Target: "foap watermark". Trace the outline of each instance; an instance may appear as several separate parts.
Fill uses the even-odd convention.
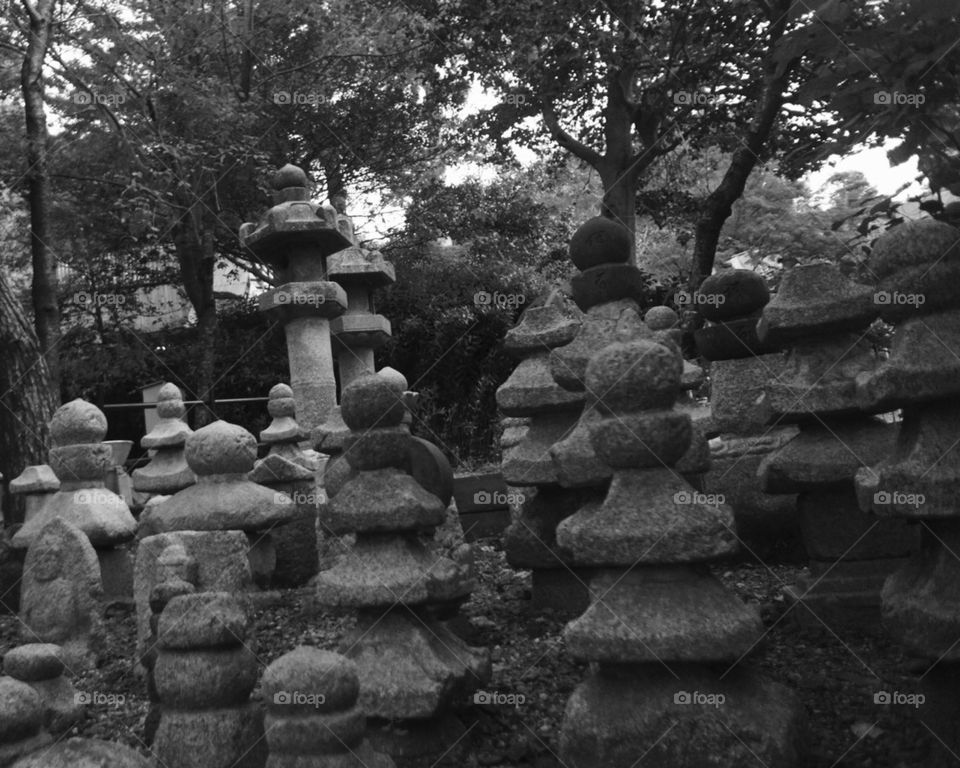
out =
[[[524,694],[502,693],[498,691],[486,691],[482,690],[474,693],[473,698],[474,704],[485,705],[492,705],[513,706],[517,708],[526,702]]]
[[[887,306],[913,306],[918,308],[925,303],[925,294],[904,293],[897,291],[879,291],[874,294],[873,300],[875,304]]]
[[[725,702],[727,697],[722,693],[706,693],[698,691],[678,691],[674,693],[673,700],[674,704],[679,705],[695,705],[721,707]]]
[[[698,504],[712,506],[718,506],[725,503],[725,496],[722,494],[705,494],[691,489],[679,491],[673,495],[674,503],[678,504],[687,505]]]
[[[97,691],[77,691],[74,695],[74,704],[82,705],[122,706],[125,702],[125,694],[120,694],[104,693]]]
[[[924,494],[914,493],[904,493],[896,491],[879,491],[874,494],[873,499],[873,503],[877,505],[902,505],[910,506],[917,508],[925,503],[925,498]]]
[[[280,290],[275,293],[274,297],[277,304],[291,306],[319,306],[324,304],[326,300],[326,296],[321,293],[309,293],[293,292]]]
[[[692,91],[681,90],[673,92],[672,98],[675,105],[690,106],[706,106],[714,103],[715,99],[712,95],[701,91]]]
[[[905,693],[897,691],[878,691],[873,694],[874,704],[881,705],[903,705],[912,706],[918,708],[925,703],[925,695],[921,693]]]
[[[295,490],[288,494],[279,492],[275,493],[275,501],[282,503],[292,500],[295,504],[307,506],[315,506],[327,504],[328,499],[325,491],[310,492]]]
[[[126,300],[125,295],[114,293],[102,293],[96,292],[78,291],[73,294],[73,302],[82,306],[121,306],[125,304]]]
[[[108,93],[92,91],[78,91],[73,94],[72,99],[75,104],[84,106],[97,104],[107,106],[116,106],[125,102],[126,98],[125,94],[112,92]]]
[[[726,296],[719,294],[703,294],[696,291],[692,293],[684,290],[679,290],[674,297],[677,306],[692,306],[705,304],[719,306],[725,303]]]
[[[74,491],[73,496],[73,503],[87,505],[108,505],[116,503],[116,495],[107,489],[103,488],[86,488]]]
[[[517,492],[490,491],[482,490],[474,493],[473,500],[475,504],[479,505],[503,507],[523,505],[525,499],[524,494]]]
[[[289,691],[282,690],[274,693],[273,698],[273,703],[279,705],[311,706],[318,708],[325,703],[325,695],[313,692]]]
[[[494,306],[502,309],[507,308],[515,308],[524,305],[526,301],[525,294],[507,294],[499,292],[494,292],[480,291],[474,294],[474,304],[478,307],[487,307]]]
[[[874,104],[881,105],[899,106],[906,105],[917,106],[925,103],[925,95],[921,93],[911,92],[890,91],[882,90],[874,93]]]
[[[527,96],[522,93],[509,93],[504,95],[503,102],[507,104],[520,105],[527,103]]]
[[[318,91],[291,91],[282,90],[278,91],[274,91],[272,95],[274,103],[278,105],[306,105],[315,106],[327,103],[329,100],[326,95]]]

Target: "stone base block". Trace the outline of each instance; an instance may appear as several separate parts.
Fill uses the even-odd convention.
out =
[[[159,764],[184,768],[263,768],[267,755],[267,743],[263,736],[263,712],[251,704],[242,707],[204,710],[163,710],[152,748]]]
[[[134,544],[130,544],[112,548],[97,548],[96,550],[100,566],[103,589],[103,595],[102,599],[105,605],[119,602],[132,604],[134,591],[133,587],[134,575]]]
[[[720,673],[699,665],[655,664],[637,665],[601,665],[592,669],[585,681],[577,687],[568,702],[559,741],[559,758],[567,768],[688,768],[741,768],[753,764],[791,768],[799,761],[801,708],[790,690],[761,679],[738,666],[720,681]]]

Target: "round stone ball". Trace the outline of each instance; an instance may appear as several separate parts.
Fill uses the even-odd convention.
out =
[[[274,418],[279,418],[286,417],[293,418],[295,415],[295,402],[293,390],[288,384],[280,383],[271,388],[268,394],[268,413]]]
[[[308,187],[308,178],[305,172],[297,166],[288,163],[275,172],[271,180],[271,185],[273,189],[278,191],[290,187]]]
[[[676,400],[679,390],[683,366],[681,355],[661,344],[646,339],[627,342],[616,342],[605,347],[588,362],[585,379],[586,390],[598,399],[598,406],[606,412],[613,413],[670,408]]]
[[[50,423],[50,430],[53,447],[60,447],[70,445],[96,443],[102,442],[107,432],[107,421],[103,412],[93,404],[78,398],[63,405],[55,411]]]
[[[671,308],[666,306],[657,306],[649,309],[645,314],[643,319],[647,326],[652,330],[667,330],[675,328],[679,322],[679,317],[675,311]]]
[[[28,684],[7,676],[0,676],[0,744],[13,742],[35,734],[42,724],[44,716],[44,705],[38,693]]]
[[[569,246],[570,258],[580,271],[603,264],[629,262],[631,250],[631,236],[629,230],[619,222],[603,217],[595,217],[582,224],[572,237]]]
[[[182,394],[180,389],[175,384],[167,382],[163,385],[158,393],[157,406],[157,413],[160,418],[180,418],[185,414],[186,410],[182,400]]]
[[[770,291],[763,277],[752,270],[735,269],[725,271],[709,277],[704,280],[699,289],[696,306],[701,315],[708,320],[716,322],[747,316],[763,308],[770,301]]]
[[[199,476],[223,474],[246,473],[253,469],[257,454],[257,442],[253,435],[240,426],[219,420],[196,431],[187,438],[185,444],[185,458],[191,469]]]
[[[261,687],[264,701],[269,708],[296,713],[321,713],[347,710],[356,704],[359,694],[359,682],[357,668],[353,661],[340,654],[308,646],[298,646],[269,665],[263,673]]]
[[[390,381],[396,390],[401,393],[407,391],[408,387],[408,381],[404,375],[392,367],[384,367],[377,371],[377,374]]]
[[[932,219],[923,219],[902,224],[891,229],[876,240],[868,260],[868,267],[878,279],[886,278],[903,269],[939,261],[956,262],[960,259],[960,230],[946,223]]]
[[[375,427],[392,427],[400,424],[406,412],[406,407],[402,398],[402,392],[398,392],[394,383],[388,378],[375,374],[367,374],[356,379],[343,390],[341,398],[341,415],[344,421],[351,430],[360,431]]]
[[[3,665],[4,673],[20,681],[31,682],[54,679],[58,677],[63,673],[64,665],[61,655],[62,650],[59,645],[44,643],[30,643],[12,649],[3,658]]]

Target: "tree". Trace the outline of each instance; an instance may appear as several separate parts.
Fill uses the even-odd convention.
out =
[[[5,485],[28,465],[46,463],[47,459],[48,424],[59,402],[49,385],[50,377],[45,356],[41,351],[36,335],[19,302],[11,290],[4,272],[0,269],[0,357],[3,361],[0,371],[0,469]]]
[[[45,107],[44,64],[50,41],[55,0],[21,0],[27,17],[26,47],[21,70],[21,88],[24,101],[28,195],[29,193],[32,261],[32,291],[35,327],[41,351],[47,358],[48,385],[59,400],[59,351],[57,347],[60,336],[56,256],[49,242],[48,227],[50,193],[47,160],[48,131]]]

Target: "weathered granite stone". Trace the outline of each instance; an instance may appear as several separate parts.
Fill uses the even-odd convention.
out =
[[[713,576],[682,567],[637,568],[625,573],[620,570],[603,570],[591,580],[590,589],[597,596],[587,612],[564,628],[564,638],[568,651],[577,658],[618,664],[629,663],[660,663],[663,658],[678,662],[737,661],[751,650],[763,629],[759,616],[719,583]]]
[[[403,400],[403,393],[388,379],[372,373],[358,378],[344,389],[341,399],[340,407],[343,420],[351,430],[360,431],[376,427],[386,428],[396,426],[400,424],[406,411],[406,407]]]
[[[98,599],[102,591],[99,566],[96,553],[84,534],[75,526],[63,519],[55,518],[46,524],[28,550],[24,565],[20,620],[23,625],[22,637],[24,641],[56,644],[62,646],[62,658],[68,669],[79,672],[94,666],[102,635],[102,624]]]
[[[234,646],[246,640],[248,619],[246,612],[234,596],[226,592],[201,592],[194,594],[181,596],[167,605],[160,619],[158,631],[158,640],[163,647],[174,649],[203,648],[216,648]]]
[[[532,416],[553,411],[566,411],[581,405],[583,401],[582,393],[568,391],[559,386],[554,380],[550,371],[548,350],[544,349],[542,353],[526,359],[519,364],[505,383],[499,387],[496,394],[497,404],[501,412],[507,416]]]
[[[7,676],[0,676],[0,765],[8,766],[20,757],[45,747],[53,741],[50,734],[43,729],[44,710],[42,698],[27,684]]]
[[[717,360],[710,365],[711,384],[710,397],[712,429],[721,434],[746,435],[761,433],[774,418],[769,401],[765,396],[765,387],[768,380],[777,379],[784,373],[785,356],[778,353],[735,359]]]
[[[266,750],[263,734],[262,713],[247,700],[257,681],[257,659],[250,645],[250,637],[243,643],[238,639],[230,647],[169,647],[167,638],[178,642],[188,636],[224,640],[222,619],[232,624],[244,611],[240,603],[226,594],[206,598],[201,593],[175,597],[167,605],[160,617],[159,651],[153,671],[162,707],[153,748],[159,763],[187,768],[256,768],[265,764]],[[172,618],[190,616],[191,631],[182,636],[169,632]]]
[[[502,462],[502,472],[507,483],[516,486],[556,484],[559,480],[558,473],[550,452],[552,446],[563,439],[574,427],[577,421],[577,411],[541,415],[527,427],[523,438],[514,446],[503,451]]]
[[[907,270],[918,265],[925,265],[941,261],[951,263],[960,261],[960,230],[948,224],[932,219],[924,219],[905,223],[890,230],[875,242],[870,254],[869,265],[871,273],[880,279],[895,276],[900,270]]]
[[[835,264],[827,262],[817,262],[811,264],[796,266],[785,274],[775,297],[764,309],[757,331],[760,340],[773,344],[787,346],[814,336],[822,336],[860,329],[868,325],[877,317],[878,311],[873,288],[846,279]]]
[[[75,737],[42,748],[16,761],[10,768],[154,768],[154,762],[131,748],[121,744],[101,740]]]
[[[267,768],[325,768],[333,764],[345,768],[394,768],[390,758],[376,752],[364,740],[365,716],[358,704],[360,687],[357,666],[345,656],[306,646],[299,646],[269,665],[264,672],[260,688],[268,708],[264,723],[270,756],[267,761]]]
[[[150,598],[155,588],[175,576],[194,585],[198,591],[237,593],[249,590],[253,584],[247,552],[250,546],[242,531],[179,531],[147,537],[140,541],[135,562],[134,591],[137,614],[137,658],[141,658],[150,645]]]
[[[105,487],[104,478],[112,463],[112,448],[102,442],[107,430],[106,418],[99,409],[83,400],[77,399],[62,406],[55,412],[50,424],[52,446],[49,456],[49,462],[60,483],[60,490],[52,494],[40,510],[20,528],[11,541],[18,548],[29,547],[47,523],[56,518],[62,518],[80,529],[95,547],[112,547],[130,540],[136,532],[137,523],[123,499]]]
[[[326,529],[338,535],[351,531],[366,532],[376,532],[437,527],[443,522],[445,506],[437,497],[428,492],[409,475],[397,469],[380,469],[368,471],[362,471],[343,485],[332,499],[323,515],[323,524]]]
[[[183,419],[186,413],[179,387],[169,382],[161,387],[157,397],[157,408],[158,422],[152,430],[141,439],[141,447],[157,451],[146,466],[135,469],[131,475],[134,490],[151,494],[172,494],[194,483],[197,477],[187,464],[184,454],[184,443],[193,432]]]
[[[44,727],[52,733],[57,734],[63,733],[82,721],[85,715],[85,708],[70,680],[63,676],[64,668],[61,646],[43,643],[30,643],[10,650],[3,658],[4,673],[29,685],[41,696],[44,708]]]
[[[700,664],[668,664],[618,665],[601,664],[591,669],[568,701],[560,738],[560,755],[568,768],[633,768],[639,759],[652,768],[701,768],[706,754],[713,765],[745,766],[759,762],[771,766],[796,765],[801,755],[802,737],[799,706],[787,688],[765,681],[738,665],[718,683],[716,673]]]
[[[679,317],[675,311],[671,308],[666,306],[656,306],[651,308],[644,314],[643,318],[646,325],[653,330],[667,330],[675,328],[679,325]]]
[[[699,287],[698,311],[708,320],[715,322],[725,321],[751,315],[764,307],[770,301],[770,291],[763,277],[752,270],[732,269],[707,277]]]
[[[625,264],[629,261],[631,252],[631,235],[628,229],[620,223],[608,218],[598,216],[589,220],[579,227],[572,237],[569,246],[570,260],[582,271],[602,264],[615,263]]]
[[[757,334],[757,324],[760,314],[743,318],[710,324],[696,331],[694,337],[699,354],[705,359],[711,361],[751,358],[775,352],[776,346],[759,338]]]

